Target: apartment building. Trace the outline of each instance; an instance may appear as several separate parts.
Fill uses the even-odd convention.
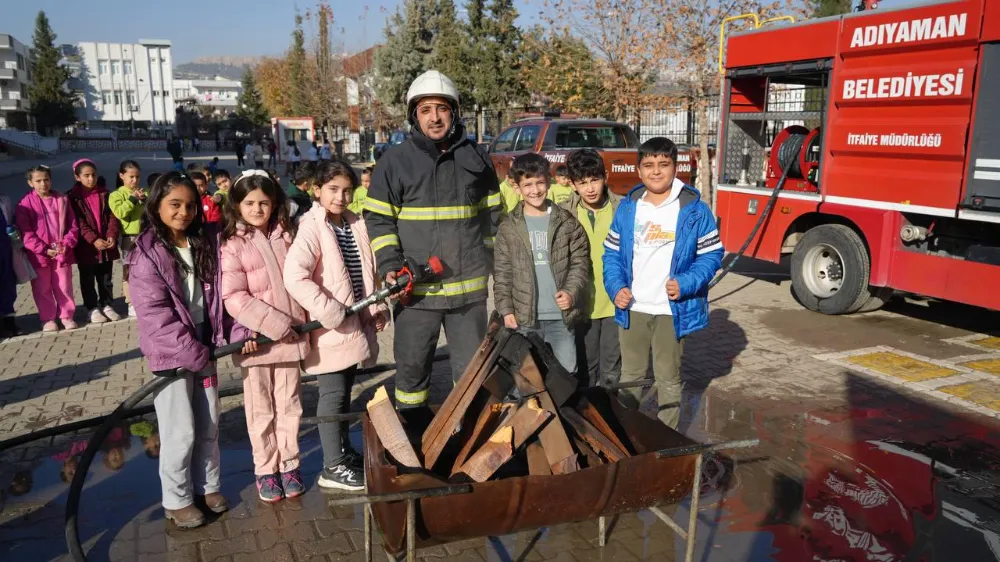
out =
[[[30,128],[30,103],[28,92],[32,77],[33,63],[30,53],[30,46],[24,44],[8,34],[0,34],[0,128],[16,128],[24,130]]]
[[[77,44],[79,80],[72,86],[83,99],[80,117],[90,128],[145,129],[156,131],[172,130],[175,119],[171,42],[166,40],[139,39],[137,43],[82,42]]]
[[[200,79],[173,79],[175,104],[190,103],[214,107],[218,113],[223,114],[235,111],[238,105],[238,99],[242,92],[242,83],[239,81],[217,78],[212,80]]]

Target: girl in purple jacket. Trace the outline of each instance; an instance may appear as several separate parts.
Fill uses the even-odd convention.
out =
[[[206,229],[199,193],[190,179],[176,171],[157,178],[148,197],[141,231],[127,259],[130,270],[130,291],[137,316],[140,348],[155,375],[174,377],[174,381],[154,396],[154,404],[160,428],[161,449],[159,467],[165,516],[181,528],[193,528],[205,524],[204,508],[218,514],[229,509],[220,491],[220,456],[218,444],[219,397],[215,363],[211,360],[210,348],[224,344],[222,303],[219,294],[220,283],[216,237]]]

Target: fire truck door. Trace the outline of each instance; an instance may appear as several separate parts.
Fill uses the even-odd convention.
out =
[[[966,194],[963,204],[964,208],[985,211],[1000,212],[1000,104],[995,103],[1000,95],[1000,43],[982,44],[982,63],[980,67],[976,98],[977,106],[973,124],[973,133],[970,145],[969,166],[966,177]]]

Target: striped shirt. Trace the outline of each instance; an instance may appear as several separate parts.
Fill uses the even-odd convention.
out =
[[[343,227],[338,226],[331,221],[328,222],[336,235],[343,259],[348,270],[356,303],[365,297],[364,291],[363,272],[359,249],[352,232],[347,222],[343,222]]]

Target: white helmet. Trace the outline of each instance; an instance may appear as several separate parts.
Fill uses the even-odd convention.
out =
[[[455,110],[459,109],[460,99],[459,92],[452,80],[437,70],[428,70],[413,80],[406,94],[406,101],[408,109],[408,113],[412,113],[414,103],[422,98],[434,96],[448,99],[453,105]]]

